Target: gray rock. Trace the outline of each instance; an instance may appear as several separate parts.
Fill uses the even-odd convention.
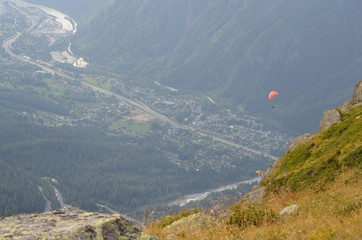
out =
[[[263,171],[257,170],[256,173],[260,178],[265,179],[267,176],[265,171]]]
[[[255,189],[251,192],[249,192],[246,196],[244,201],[247,203],[260,203],[264,197],[265,195],[265,186],[261,186],[256,189]]]
[[[259,171],[261,170],[256,171],[256,173],[260,178],[265,179],[272,175],[274,173],[276,164],[279,161],[277,161],[272,165],[265,171]]]
[[[320,132],[327,129],[332,125],[341,121],[341,117],[339,112],[335,109],[333,110],[329,110],[325,111],[322,118],[320,122],[319,132]],[[337,109],[341,111],[344,113],[349,113],[349,109],[354,106],[361,104],[362,104],[362,80],[360,80],[356,85],[354,91],[351,101],[346,101],[343,106],[342,106]]]
[[[289,146],[288,151],[290,151],[294,150],[297,146],[306,142],[312,139],[315,135],[316,134],[312,134],[308,133],[306,134],[304,134],[298,137],[291,141],[290,145]]]
[[[338,123],[341,121],[341,117],[339,112],[335,109],[331,110],[325,110],[322,118],[320,122],[319,132],[323,131],[327,129],[331,126],[336,123]]]
[[[352,107],[352,103],[351,102],[347,100],[348,101],[345,101],[343,106],[339,107],[338,109],[344,113],[347,113],[348,114],[350,110],[348,110]]]
[[[74,208],[67,208],[60,210],[38,214],[24,214],[16,215],[4,218],[0,218],[0,239],[17,239],[21,240],[26,239],[79,239],[83,240],[92,239],[121,239],[144,240],[156,240],[156,237],[144,233],[125,219],[118,215],[110,215],[93,212],[86,212],[80,209]]]
[[[289,215],[287,216],[294,214],[298,208],[298,205],[296,204],[292,204],[294,205],[291,205],[287,207],[286,207],[282,210],[281,211],[279,214],[282,216],[284,216]]]
[[[348,114],[351,108],[356,105],[361,104],[362,104],[362,80],[356,84],[353,95],[351,101],[345,101],[344,105],[338,108],[341,112]]]
[[[356,85],[354,91],[351,101],[352,105],[356,105],[357,104],[362,103],[362,80],[360,80]]]

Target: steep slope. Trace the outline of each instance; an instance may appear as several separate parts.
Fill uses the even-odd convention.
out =
[[[87,61],[103,65],[112,66],[114,71],[118,71],[133,81],[152,84],[155,79],[172,87],[189,91],[212,92],[213,96],[232,100],[235,105],[240,104],[255,114],[272,116],[290,129],[301,132],[314,130],[319,118],[318,113],[339,104],[351,94],[350,86],[361,74],[360,65],[362,50],[359,40],[362,35],[360,8],[362,3],[356,0],[342,2],[337,0],[303,1],[248,1],[242,0],[221,2],[216,0],[190,1],[127,1],[121,0],[116,2],[100,17],[96,18],[88,25],[80,30],[74,44],[75,51],[87,57]],[[278,100],[276,109],[271,110],[266,98],[266,93],[272,89],[277,89],[282,97]]]
[[[249,194],[241,201],[225,209],[216,208],[196,213],[190,212],[168,217],[148,227],[147,231],[165,239],[269,239],[359,239],[361,235],[361,227],[362,186],[361,182],[362,164],[362,105],[360,100],[355,102],[355,94],[351,104],[337,109],[341,115],[341,121],[318,133],[311,139],[303,142],[287,153],[264,174],[264,180]],[[362,80],[356,88],[355,93],[362,90]]]
[[[74,49],[88,57],[90,61],[99,64],[114,65],[124,70],[130,71],[135,68],[139,71],[144,71],[142,66],[137,67],[140,62],[157,61],[157,58],[166,56],[173,51],[182,37],[191,21],[197,9],[194,5],[205,5],[204,0],[193,3],[186,1],[167,0],[147,1],[131,1],[122,0],[116,1],[100,16],[95,18],[84,28],[80,28],[74,43]]]

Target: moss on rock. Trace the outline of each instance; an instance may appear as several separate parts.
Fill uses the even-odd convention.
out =
[[[68,208],[41,214],[27,214],[17,215],[0,219],[0,239],[40,239],[83,240],[92,239],[96,240],[111,239],[130,239],[134,240],[141,239],[150,240],[158,238],[143,233],[129,222],[118,215],[110,215],[86,212],[76,208]]]

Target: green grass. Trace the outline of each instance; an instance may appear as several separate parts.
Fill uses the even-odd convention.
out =
[[[286,154],[277,163],[276,172],[260,184],[267,186],[267,193],[260,204],[250,204],[243,202],[236,203],[225,211],[226,215],[215,219],[208,210],[200,213],[201,218],[186,218],[168,227],[168,221],[173,222],[176,216],[168,216],[163,224],[150,224],[144,231],[164,239],[269,239],[360,239],[361,233],[361,214],[362,200],[361,196],[362,188],[361,182],[362,164],[362,106],[352,108],[349,114],[343,114],[341,123],[336,124],[325,131],[316,135],[312,140],[299,146]],[[287,216],[281,216],[277,213],[291,204],[297,204],[298,208],[294,215]]]
[[[92,85],[97,86],[98,86],[98,83],[95,79],[91,78],[83,78],[83,81]]]
[[[32,88],[36,91],[41,94],[43,93],[50,94],[56,94],[63,95],[64,93],[65,87],[60,85],[58,86],[54,86],[53,84],[53,80],[49,78],[45,78],[41,80],[46,83],[46,87],[40,87],[32,86]]]
[[[151,129],[151,124],[149,123],[139,123],[135,121],[131,120],[120,120],[118,121],[112,122],[111,126],[110,124],[110,129],[114,130],[115,129],[125,127],[130,130],[135,131],[135,132],[140,134],[149,132]]]
[[[90,84],[94,86],[98,86],[102,88],[103,89],[110,91],[111,89],[111,84],[108,82],[107,81],[103,82],[98,82],[96,79],[92,78],[83,78],[83,81]]]
[[[228,224],[232,225],[236,225],[240,228],[246,228],[250,226],[260,226],[264,224],[274,223],[278,221],[280,217],[278,213],[274,211],[270,208],[256,204],[243,205],[241,204],[236,204],[231,207],[233,213],[229,217]]]
[[[110,91],[112,86],[111,85],[109,82],[104,83],[100,84],[101,88],[105,89],[106,90]]]
[[[339,174],[347,168],[356,167],[357,171],[362,171],[362,118],[361,120],[362,105],[351,110],[351,113],[343,115],[344,121],[334,125],[325,131],[319,134],[309,142],[302,144],[295,149],[284,156],[281,160],[277,170],[264,184],[270,183],[266,186],[269,191],[277,191],[281,188],[294,191],[302,187],[308,187],[319,182],[318,185],[335,180],[335,176]]]
[[[200,210],[196,209],[192,210],[189,210],[181,212],[175,215],[169,215],[165,217],[165,218],[155,224],[158,226],[156,227],[163,228],[170,225],[175,222],[179,220],[192,215],[200,212]]]
[[[11,84],[8,84],[0,83],[0,88],[5,88],[12,89],[15,87]]]

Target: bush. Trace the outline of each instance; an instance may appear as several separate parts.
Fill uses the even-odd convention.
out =
[[[189,210],[181,212],[175,215],[169,215],[165,217],[165,218],[160,221],[156,223],[156,226],[160,228],[163,228],[172,224],[172,223],[189,216],[200,212],[200,210],[199,209],[195,209],[193,210]]]
[[[256,226],[260,226],[264,224],[272,223],[278,221],[280,215],[271,209],[266,207],[262,207],[258,204],[253,204],[245,205],[237,204],[232,207],[232,209],[233,213],[231,215],[228,220],[228,224],[232,225],[236,225],[241,228],[246,228],[252,225]]]

